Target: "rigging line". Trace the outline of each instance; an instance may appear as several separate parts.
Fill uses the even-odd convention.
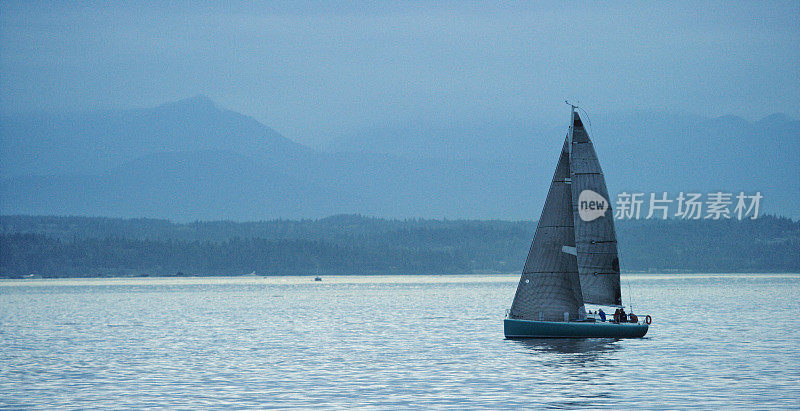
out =
[[[627,281],[627,285],[629,292],[628,290],[628,294],[630,297],[630,302],[629,307],[630,305],[630,311],[633,312],[634,298],[631,288],[630,283],[630,281]]]
[[[581,111],[585,115],[590,128],[589,133],[590,135],[594,135],[592,124],[587,112],[581,107],[577,106],[576,107],[577,109]]]

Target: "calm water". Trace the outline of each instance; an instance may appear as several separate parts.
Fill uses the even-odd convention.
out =
[[[292,406],[405,408],[409,407],[496,408],[537,407],[609,407],[664,408],[689,407],[796,408],[800,403],[800,275],[659,276],[623,275],[623,297],[633,296],[636,312],[652,314],[654,321],[646,340],[503,340],[501,319],[514,293],[517,276],[379,277],[326,277],[320,284],[307,277],[198,279],[22,280],[0,282],[0,407],[209,407],[224,408]]]

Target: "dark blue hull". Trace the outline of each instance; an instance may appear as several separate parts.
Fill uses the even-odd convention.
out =
[[[649,326],[643,323],[625,323],[597,322],[562,322],[536,321],[512,319],[504,319],[504,332],[506,338],[641,338],[647,333]]]

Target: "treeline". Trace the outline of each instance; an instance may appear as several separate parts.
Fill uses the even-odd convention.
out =
[[[254,272],[264,275],[293,274],[425,274],[499,272],[518,272],[522,268],[535,227],[535,222],[525,221],[425,220],[421,219],[392,220],[345,215],[315,220],[279,220],[256,222],[201,222],[178,224],[164,220],[73,217],[0,216],[0,277],[35,275],[61,277],[155,275],[239,275]],[[784,218],[766,216],[756,220],[684,221],[622,221],[617,224],[622,271],[747,272],[800,272],[800,223]]]

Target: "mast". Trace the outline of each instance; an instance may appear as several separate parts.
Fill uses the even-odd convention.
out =
[[[575,114],[575,110],[577,106],[572,104],[565,100],[565,103],[571,107],[571,111],[568,132],[569,155],[572,158],[573,131],[573,129]]]

